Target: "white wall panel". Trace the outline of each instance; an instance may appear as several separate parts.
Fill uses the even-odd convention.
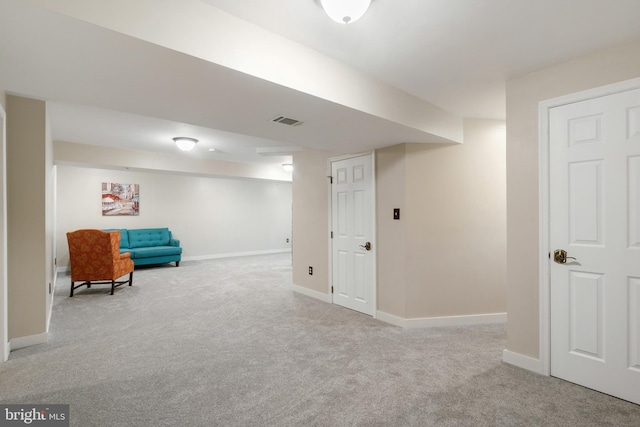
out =
[[[361,219],[365,216],[365,192],[359,190],[353,192],[353,219],[354,217],[353,224],[354,229],[353,236],[359,238],[365,238],[365,225]]]
[[[628,165],[627,169],[628,173],[628,230],[628,244],[629,248],[640,249],[640,156],[633,156],[628,158]]]
[[[604,312],[603,296],[604,277],[600,274],[577,272],[570,273],[570,294],[569,299],[570,309],[570,351],[577,354],[603,359],[603,324]]]
[[[629,333],[629,368],[640,371],[640,278],[631,277],[633,278],[628,278],[628,300],[629,304],[628,309]]]
[[[347,182],[347,169],[343,168],[341,168],[337,170],[336,184],[346,184]]]
[[[58,264],[61,268],[68,264],[68,250],[65,232],[83,228],[128,228],[169,227],[175,237],[180,239],[184,257],[202,257],[238,253],[287,249],[291,247],[291,228],[292,214],[291,183],[271,181],[229,179],[95,169],[60,165],[58,169],[57,190],[57,242]],[[140,185],[140,216],[103,217],[101,213],[101,182],[136,183]]]
[[[569,146],[573,146],[578,144],[597,143],[602,141],[601,134],[601,115],[597,115],[593,116],[585,117],[569,120]]]
[[[354,272],[355,276],[354,278],[355,292],[354,297],[356,301],[360,301],[364,302],[367,301],[366,296],[367,284],[365,278],[367,277],[366,272],[367,264],[365,259],[366,255],[362,253],[357,253],[357,251],[354,255]]]
[[[347,206],[348,202],[347,198],[348,194],[345,192],[341,192],[337,194],[337,202],[338,206],[337,210],[338,214],[337,221],[337,228],[336,232],[338,237],[344,237],[348,234],[348,229]]]
[[[602,187],[603,165],[601,161],[590,161],[588,162],[579,162],[570,164],[569,171],[569,198],[570,244],[604,245],[602,233],[603,227],[603,206]]]
[[[334,285],[337,289],[335,291],[339,294],[346,297],[350,295],[348,287],[347,289],[348,279],[348,274],[349,266],[348,251],[338,251],[338,255],[334,262],[337,262],[338,280]]]
[[[640,106],[636,107],[630,108],[627,111],[627,138],[630,139],[640,136]]]
[[[353,167],[353,183],[363,182],[364,178],[364,166],[362,165],[357,165]]]

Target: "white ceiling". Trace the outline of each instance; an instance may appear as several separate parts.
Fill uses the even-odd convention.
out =
[[[315,0],[203,0],[203,1],[278,34],[301,43],[370,74],[383,81],[463,117],[505,119],[505,80],[524,75],[587,53],[613,45],[640,38],[640,0],[373,0],[370,9],[360,21],[348,26],[337,24],[327,20]]]
[[[237,161],[283,163],[289,156],[257,156],[256,147],[311,147],[350,152],[402,142],[426,142],[424,132],[376,115],[267,81],[190,55],[32,5],[29,0],[1,0],[0,5],[0,87],[10,93],[48,100],[54,139],[91,144],[178,153],[170,140],[174,136],[192,136],[201,140],[191,156]],[[278,35],[308,47],[460,117],[505,119],[505,81],[603,48],[640,39],[640,0],[373,0],[370,11],[358,22],[345,26],[329,20],[314,0],[182,0],[184,4],[197,2],[220,9]],[[302,126],[291,128],[268,121],[279,113],[305,121]],[[303,64],[290,63],[292,74]],[[338,76],[326,74],[332,82]]]

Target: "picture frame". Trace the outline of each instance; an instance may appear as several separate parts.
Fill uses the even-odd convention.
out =
[[[107,182],[103,182],[101,191],[102,211],[102,216],[139,216],[139,184],[111,183]]]

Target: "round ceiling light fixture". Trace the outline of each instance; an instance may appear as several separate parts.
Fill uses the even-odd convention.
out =
[[[183,151],[189,151],[193,149],[198,141],[198,140],[193,138],[187,137],[177,137],[173,138],[173,140],[176,144],[179,149]]]
[[[366,12],[370,6],[371,0],[320,0],[321,5],[329,17],[338,23],[345,24],[353,23],[362,17]]]
[[[289,163],[284,163],[286,164],[282,164],[282,166],[284,169],[284,170],[288,172],[293,171],[293,164]]]

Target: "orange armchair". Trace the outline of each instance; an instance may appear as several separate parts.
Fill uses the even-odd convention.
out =
[[[67,233],[71,270],[71,288],[70,297],[73,297],[74,290],[85,285],[90,288],[92,284],[111,284],[111,295],[113,295],[115,288],[127,283],[132,287],[132,281],[134,266],[129,253],[119,253],[121,235],[119,231],[105,231],[93,229],[83,229]],[[129,280],[115,280],[129,273]],[[83,282],[75,286],[76,281]]]

